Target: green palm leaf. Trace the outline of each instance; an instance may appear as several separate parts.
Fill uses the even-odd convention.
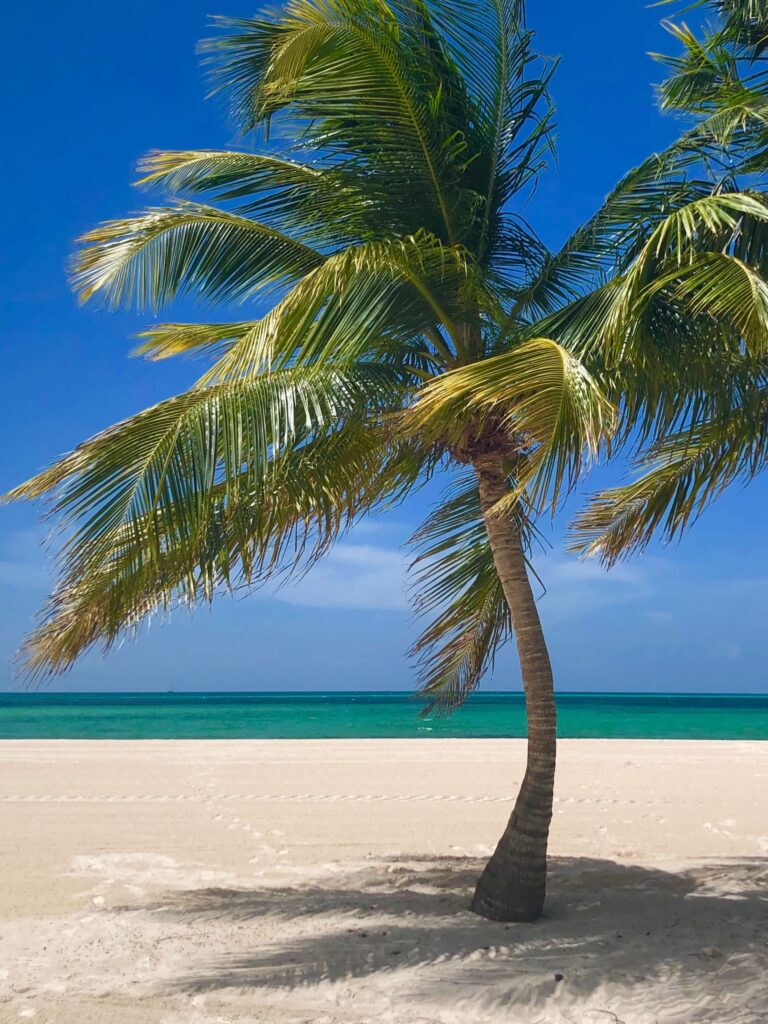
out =
[[[207,196],[210,201],[224,204],[238,214],[255,217],[314,246],[321,246],[377,239],[393,233],[406,234],[413,229],[413,217],[403,217],[402,203],[393,202],[383,180],[379,186],[370,174],[363,174],[350,167],[324,162],[321,155],[315,155],[311,163],[279,158],[269,154],[228,151],[152,152],[140,162],[140,186],[156,188],[186,197]]]
[[[462,337],[456,327],[464,295],[472,286],[473,276],[465,252],[444,246],[440,241],[423,233],[412,237],[350,247],[329,257],[316,270],[306,275],[267,315],[247,330],[213,367],[205,381],[236,377],[288,365],[295,360],[303,362],[356,360],[367,357],[388,358],[393,352],[402,354],[413,340],[444,325],[455,351],[446,348],[442,357],[453,358],[462,347]]]
[[[332,546],[336,539],[366,512],[396,504],[429,467],[428,455],[403,448],[388,450],[375,430],[341,430],[274,457],[265,478],[254,485],[249,473],[244,480],[215,484],[205,495],[184,495],[178,507],[170,500],[161,508],[128,519],[114,531],[102,557],[84,559],[82,548],[65,565],[57,587],[41,612],[39,627],[29,636],[20,655],[26,673],[38,677],[67,670],[84,651],[98,643],[106,651],[121,637],[136,634],[152,614],[211,600],[217,592],[283,582],[306,570]],[[197,511],[190,516],[191,498]]]
[[[444,125],[440,101],[440,81],[406,44],[409,36],[416,42],[418,36],[405,21],[398,19],[395,9],[382,2],[295,0],[281,20],[279,31],[261,21],[233,23],[233,34],[208,45],[208,53],[237,99],[245,126],[269,119],[286,108],[307,125],[307,141],[319,148],[358,161],[387,175],[391,189],[410,188],[411,199],[421,202],[421,224],[450,244],[460,241],[461,199],[451,181],[459,165],[467,159],[464,140],[447,138],[440,130]],[[269,53],[264,61],[244,60],[246,52]]]
[[[204,353],[220,357],[239,340],[256,326],[256,321],[244,322],[203,324],[173,323],[158,324],[141,332],[136,336],[143,341],[134,350],[132,354],[157,361],[179,355]]]
[[[429,700],[424,713],[449,712],[460,706],[479,685],[483,677],[492,667],[496,653],[511,636],[510,617],[486,533],[476,481],[462,476],[439,506],[433,509],[409,542],[418,555],[410,567],[412,578],[412,602],[417,616],[430,616],[431,620],[411,649],[419,668],[419,693]],[[522,503],[512,515],[526,547],[530,548],[535,533],[529,511]]]
[[[323,262],[323,256],[311,248],[263,224],[212,207],[189,203],[180,203],[172,208],[157,208],[135,218],[107,222],[84,236],[73,269],[73,284],[83,302],[99,294],[112,306],[134,303],[139,308],[156,308],[186,291],[193,291],[213,301],[236,300],[252,297],[264,287],[278,286],[301,278]]]
[[[768,465],[768,396],[763,388],[753,392],[748,402],[733,411],[729,417],[709,420],[664,438],[639,460],[638,466],[645,470],[639,478],[626,486],[607,490],[596,495],[574,522],[571,549],[580,554],[599,557],[609,565],[632,552],[644,549],[658,531],[668,541],[680,535],[730,484],[739,479],[749,480]]]
[[[676,296],[686,304],[694,317],[705,314],[722,323],[730,323],[752,353],[759,355],[768,351],[768,284],[762,276],[746,263],[727,253],[708,253],[697,257],[692,263],[657,279],[651,287],[650,291],[672,286]]]
[[[62,552],[62,575],[44,624],[45,644],[31,646],[31,655],[41,667],[56,648],[56,631],[69,638],[63,646],[74,654],[76,636],[87,646],[101,638],[109,645],[125,626],[134,625],[155,608],[210,595],[217,584],[231,586],[237,577],[247,584],[299,562],[310,551],[319,556],[353,516],[399,490],[402,472],[422,472],[425,462],[402,447],[396,471],[392,471],[391,448],[375,417],[398,405],[403,391],[402,375],[386,367],[363,364],[342,370],[291,368],[278,373],[194,390],[163,403],[90,440],[51,468],[9,494],[9,498],[52,496],[52,510],[71,528]]]
[[[410,542],[419,554],[410,569],[413,574],[413,605],[418,616],[431,615],[432,619],[412,648],[410,653],[418,660],[420,693],[429,700],[425,711],[449,711],[463,703],[492,664],[496,652],[510,634],[509,614],[486,535],[476,484],[465,485],[430,514]]]
[[[624,275],[612,291],[611,309],[606,317],[602,341],[615,350],[624,347],[631,338],[630,328],[643,313],[649,300],[672,281],[678,281],[676,292],[678,297],[690,300],[695,296],[692,306],[693,315],[705,309],[710,298],[714,315],[728,306],[722,294],[711,296],[712,276],[708,272],[717,262],[731,284],[739,279],[738,295],[749,300],[751,308],[739,314],[731,304],[729,313],[750,331],[750,340],[759,347],[764,343],[756,332],[756,326],[764,318],[762,292],[756,275],[742,263],[721,259],[718,255],[743,246],[742,233],[746,228],[751,248],[763,253],[768,242],[768,202],[764,196],[747,192],[737,193],[729,192],[713,194],[684,205],[658,223]],[[707,281],[709,286],[704,292],[695,284]]]
[[[682,205],[711,193],[711,186],[705,182],[687,180],[679,173],[694,158],[689,154],[684,156],[676,145],[663,154],[653,156],[627,174],[612,191],[596,214],[577,230],[556,253],[546,254],[536,272],[516,296],[509,318],[536,321],[555,312],[564,304],[578,299],[624,265],[628,253],[632,253],[645,239],[655,222]]]

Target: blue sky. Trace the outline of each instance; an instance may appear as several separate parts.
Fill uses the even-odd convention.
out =
[[[115,5],[94,2],[48,3],[12,6],[4,15],[2,81],[4,156],[0,166],[5,203],[0,224],[0,329],[2,368],[0,491],[17,483],[86,436],[189,385],[201,366],[190,362],[150,364],[126,357],[145,318],[78,307],[68,289],[64,268],[75,237],[100,220],[138,210],[144,199],[130,186],[136,159],[150,148],[213,148],[237,142],[220,105],[207,99],[195,52],[210,13],[251,15],[250,5],[173,0]],[[561,541],[571,506],[551,530],[552,549],[536,563],[547,590],[539,603],[552,648],[558,685],[563,690],[768,690],[764,667],[768,569],[764,513],[768,479],[733,491],[705,516],[681,545],[657,548],[609,573],[564,556]],[[414,676],[404,652],[417,631],[406,603],[401,544],[428,507],[430,494],[420,494],[387,517],[363,524],[330,558],[293,590],[219,601],[212,610],[155,622],[139,643],[127,643],[104,659],[94,654],[50,687],[63,690],[218,689],[408,689]],[[645,54],[673,46],[658,25],[659,12],[633,0],[622,0],[607,18],[605,0],[529,0],[529,17],[543,51],[563,58],[553,86],[558,107],[559,165],[544,177],[526,212],[546,241],[554,245],[591,213],[620,174],[674,137],[680,126],[656,112],[651,88],[661,71]],[[37,509],[16,505],[0,510],[0,688],[19,688],[10,660],[46,591],[48,576]],[[506,690],[520,683],[509,651],[500,658],[491,685]],[[187,303],[174,307],[172,319],[206,319],[204,311]]]

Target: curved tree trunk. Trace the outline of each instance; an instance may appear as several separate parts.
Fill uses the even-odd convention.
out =
[[[489,453],[473,459],[487,532],[495,563],[509,608],[518,651],[525,694],[528,729],[527,765],[524,779],[508,824],[477,885],[471,909],[487,918],[506,921],[531,921],[541,916],[545,897],[547,846],[552,810],[556,752],[556,717],[551,664],[529,578],[520,536],[512,517],[489,515],[491,508],[509,491],[500,455]]]

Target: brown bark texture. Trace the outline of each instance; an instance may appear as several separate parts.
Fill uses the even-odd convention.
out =
[[[509,492],[501,455],[486,453],[473,460],[487,532],[497,570],[508,606],[517,647],[525,695],[527,722],[527,764],[524,778],[508,824],[477,884],[472,903],[474,912],[491,919],[505,921],[533,921],[542,915],[545,900],[548,837],[552,813],[556,755],[556,716],[552,668],[529,576],[520,532],[513,516],[493,514],[494,506]]]

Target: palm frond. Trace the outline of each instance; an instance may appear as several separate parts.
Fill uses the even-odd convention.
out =
[[[306,364],[319,360],[356,360],[367,357],[386,357],[393,349],[399,352],[416,337],[445,326],[456,350],[462,342],[455,325],[465,303],[465,292],[472,286],[473,273],[464,251],[446,247],[435,238],[421,233],[417,236],[355,246],[328,257],[321,267],[308,274],[280,302],[237,341],[212,368],[205,381],[234,377],[288,365],[296,359]],[[448,359],[456,354],[447,349]]]
[[[663,26],[682,46],[682,56],[653,55],[670,69],[671,74],[658,88],[662,109],[692,112],[709,112],[720,96],[727,95],[728,91],[738,84],[738,71],[733,56],[729,50],[727,37],[718,32],[708,32],[702,42],[686,24],[677,24],[667,21]]]
[[[691,426],[662,440],[641,457],[637,464],[644,471],[638,479],[625,486],[606,490],[594,496],[573,524],[571,549],[579,554],[598,557],[609,565],[635,551],[643,550],[657,532],[667,541],[677,537],[731,484],[738,479],[749,480],[768,465],[768,392],[760,389],[753,392],[748,401],[730,414]]]
[[[212,301],[239,300],[251,297],[264,288],[275,287],[298,280],[323,263],[323,256],[307,245],[256,221],[208,206],[185,202],[169,208],[158,208],[133,218],[106,222],[81,238],[82,247],[76,257],[73,269],[73,284],[81,300],[85,302],[98,294],[111,306],[135,304],[137,308],[156,308],[185,292],[194,292]]]
[[[598,211],[568,239],[560,249],[542,259],[536,273],[517,294],[510,315],[510,321],[527,320],[533,323],[556,312],[562,305],[580,298],[622,267],[628,253],[633,252],[645,239],[656,221],[682,206],[711,193],[710,183],[684,179],[679,172],[694,158],[689,154],[683,157],[676,146],[661,154],[652,156],[630,172],[617,184]]]
[[[648,291],[658,290],[672,286],[676,296],[685,303],[695,317],[706,315],[721,323],[730,323],[752,353],[758,356],[768,351],[768,282],[746,263],[727,253],[708,253],[696,257],[692,263],[668,274],[659,276]]]
[[[377,182],[371,175],[358,172],[351,166],[323,161],[322,155],[316,153],[311,163],[279,158],[270,154],[230,151],[151,152],[139,164],[140,178],[137,185],[155,188],[193,199],[203,196],[213,203],[223,203],[236,213],[256,218],[313,246],[339,245],[391,235],[406,234],[414,228],[412,217],[404,218],[400,203],[393,203],[384,181]]]
[[[412,600],[417,616],[431,616],[431,620],[411,649],[411,655],[418,660],[419,693],[429,700],[425,712],[449,712],[460,706],[476,688],[493,661],[496,652],[508,638],[511,630],[509,614],[487,537],[475,481],[464,479],[426,519],[410,540],[410,544],[418,554],[412,565]]]
[[[76,543],[90,545],[129,515],[145,513],[160,506],[163,494],[170,501],[200,487],[211,489],[223,478],[243,486],[245,466],[258,478],[274,452],[299,443],[328,428],[353,409],[376,408],[377,397],[397,408],[402,392],[402,377],[391,367],[362,363],[344,368],[293,367],[276,372],[193,389],[150,408],[88,440],[49,468],[8,493],[8,500],[40,498],[53,492],[53,512],[76,522],[87,515]]]
[[[40,624],[26,641],[21,653],[24,671],[35,678],[66,671],[84,651],[97,644],[106,651],[122,637],[135,635],[152,614],[211,600],[217,592],[284,583],[308,569],[361,516],[374,509],[385,509],[416,484],[426,467],[420,453],[404,450],[388,451],[376,430],[342,429],[296,449],[286,450],[273,460],[272,473],[253,490],[220,484],[211,490],[210,503],[197,514],[194,532],[166,529],[168,522],[183,523],[185,515],[175,516],[171,507],[131,519],[115,532],[108,555],[83,567],[79,574],[71,567],[41,611]],[[235,491],[232,497],[225,498],[225,490]]]
[[[761,194],[749,192],[727,192],[713,194],[684,205],[664,218],[654,229],[613,292],[611,308],[606,318],[604,336],[606,344],[617,349],[626,346],[630,325],[635,323],[650,299],[661,289],[676,281],[676,295],[691,302],[693,314],[706,310],[716,316],[727,311],[730,320],[748,331],[750,341],[760,351],[765,342],[760,333],[765,314],[763,290],[759,275],[736,257],[721,258],[731,249],[743,248],[742,234],[746,229],[750,249],[764,254],[768,245],[768,200]],[[733,302],[729,303],[727,293],[735,284],[739,299],[749,301],[748,309],[739,311]],[[712,272],[715,267],[719,268],[722,278]]]
[[[211,595],[215,586],[266,579],[285,566],[322,553],[351,518],[397,491],[405,479],[411,485],[424,467],[424,457],[411,456],[401,444],[397,472],[391,472],[390,443],[378,417],[401,402],[402,382],[396,370],[367,364],[339,370],[292,368],[279,373],[197,389],[163,403],[91,439],[60,462],[9,494],[9,498],[50,496],[51,510],[69,531],[60,553],[60,581],[45,617],[40,666],[57,646],[56,631],[61,630],[65,648],[79,636],[87,646],[100,637],[108,643],[155,608]],[[70,663],[50,659],[53,670]]]
[[[706,23],[700,36],[684,23],[663,22],[664,26],[681,45],[681,53],[671,56],[653,54],[669,69],[670,75],[658,88],[662,109],[678,111],[697,120],[697,128],[707,126],[700,134],[702,156],[727,174],[752,173],[760,168],[752,163],[766,138],[766,93],[768,82],[763,63],[764,52],[768,42],[768,21],[763,0],[727,0],[723,3],[694,0],[689,9],[708,5],[718,16],[715,24]]]
[[[477,238],[473,247],[481,261],[490,252],[497,252],[502,246],[501,240],[494,238],[494,225],[505,204],[535,177],[544,164],[543,156],[552,149],[552,108],[548,95],[548,87],[557,62],[546,62],[533,49],[533,33],[526,28],[524,3],[520,0],[453,0],[429,4],[431,19],[448,55],[458,68],[471,96],[482,144],[470,170],[476,182],[474,186],[482,200]]]
[[[414,30],[411,19],[398,18],[396,9],[381,0],[296,0],[271,22],[260,20],[232,23],[232,33],[207,45],[207,52],[214,65],[216,79],[234,94],[244,128],[266,121],[285,111],[305,125],[304,144],[385,175],[392,192],[409,191],[411,203],[417,203],[421,225],[451,245],[461,240],[461,223],[471,212],[471,199],[455,187],[462,164],[473,154],[466,152],[467,140],[446,127],[442,83],[424,57],[424,46],[407,46],[409,36],[417,45],[421,33]]]
[[[179,355],[204,353],[219,357],[246,334],[257,326],[254,321],[205,324],[175,323],[158,324],[139,333],[137,337],[142,339],[141,344],[135,348],[132,354],[145,357],[153,361],[157,361]]]

